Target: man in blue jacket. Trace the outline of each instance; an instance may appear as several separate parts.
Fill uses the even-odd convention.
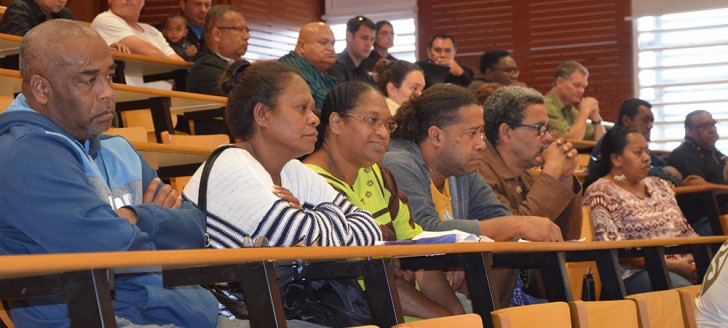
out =
[[[203,214],[188,203],[184,203],[170,186],[161,184],[153,170],[124,138],[100,135],[110,127],[115,109],[114,91],[111,79],[115,68],[109,49],[101,38],[89,28],[77,22],[59,19],[43,23],[26,34],[20,48],[22,91],[0,118],[0,254],[35,254],[201,248],[204,244],[205,223]],[[161,275],[157,273],[116,275],[113,305],[119,326],[147,325],[152,324],[191,327],[214,327],[217,322],[217,301],[209,292],[199,287],[163,288]],[[14,301],[10,303],[11,315],[16,327],[69,327],[67,308],[61,298]]]

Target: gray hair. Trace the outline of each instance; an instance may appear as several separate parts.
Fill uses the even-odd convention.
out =
[[[578,62],[574,61],[567,61],[560,64],[554,73],[553,79],[554,85],[559,77],[567,79],[573,73],[577,71],[581,73],[588,78],[589,74],[587,68]]]
[[[507,86],[498,89],[488,98],[484,105],[485,136],[492,145],[496,145],[500,138],[499,129],[500,125],[504,123],[509,126],[514,127],[522,122],[524,116],[523,112],[528,106],[536,104],[544,104],[544,98],[539,92],[533,89],[519,86]]]

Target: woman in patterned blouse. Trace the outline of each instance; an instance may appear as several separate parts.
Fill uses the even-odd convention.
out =
[[[688,223],[678,205],[673,192],[667,182],[655,177],[648,177],[650,162],[646,140],[637,130],[616,126],[605,134],[601,151],[595,169],[591,171],[585,183],[584,205],[590,209],[597,240],[611,241],[622,240],[691,237],[699,236]],[[621,261],[623,279],[627,293],[631,294],[651,291],[651,284],[647,273],[644,269],[644,260],[631,259]],[[673,287],[687,286],[698,282],[692,256],[688,255],[668,255],[666,261]]]

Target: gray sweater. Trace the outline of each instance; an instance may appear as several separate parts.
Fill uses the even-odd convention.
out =
[[[453,216],[456,220],[446,221],[441,221],[432,199],[429,171],[418,147],[414,142],[401,139],[393,139],[384,157],[383,162],[394,175],[400,187],[407,195],[411,212],[415,220],[426,231],[440,231],[456,229],[478,235],[482,234],[477,220],[484,220],[496,217],[511,215],[509,209],[498,200],[495,194],[482,178],[477,171],[463,176],[448,178],[452,202]]]

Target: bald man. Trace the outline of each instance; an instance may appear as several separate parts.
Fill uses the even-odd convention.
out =
[[[170,186],[162,184],[154,171],[124,138],[102,135],[110,126],[116,108],[112,80],[115,66],[108,46],[93,30],[81,23],[57,18],[35,27],[26,34],[20,45],[22,91],[0,117],[0,199],[2,235],[0,239],[0,254],[40,254],[202,248],[205,242],[205,218],[199,210],[182,200]],[[164,288],[159,273],[132,274],[117,274],[114,279],[115,289],[113,305],[119,327],[138,325],[171,325],[185,327],[216,327],[218,301],[202,287]],[[10,302],[11,316],[16,327],[70,327],[67,308],[62,297],[51,299],[29,299]]]
[[[335,41],[333,32],[327,24],[320,22],[313,22],[304,25],[299,32],[299,36],[295,50],[280,58],[279,61],[290,64],[298,69],[311,90],[317,108],[321,108],[324,99],[326,95],[338,82],[335,78],[326,72],[336,63],[336,54],[334,48]]]

